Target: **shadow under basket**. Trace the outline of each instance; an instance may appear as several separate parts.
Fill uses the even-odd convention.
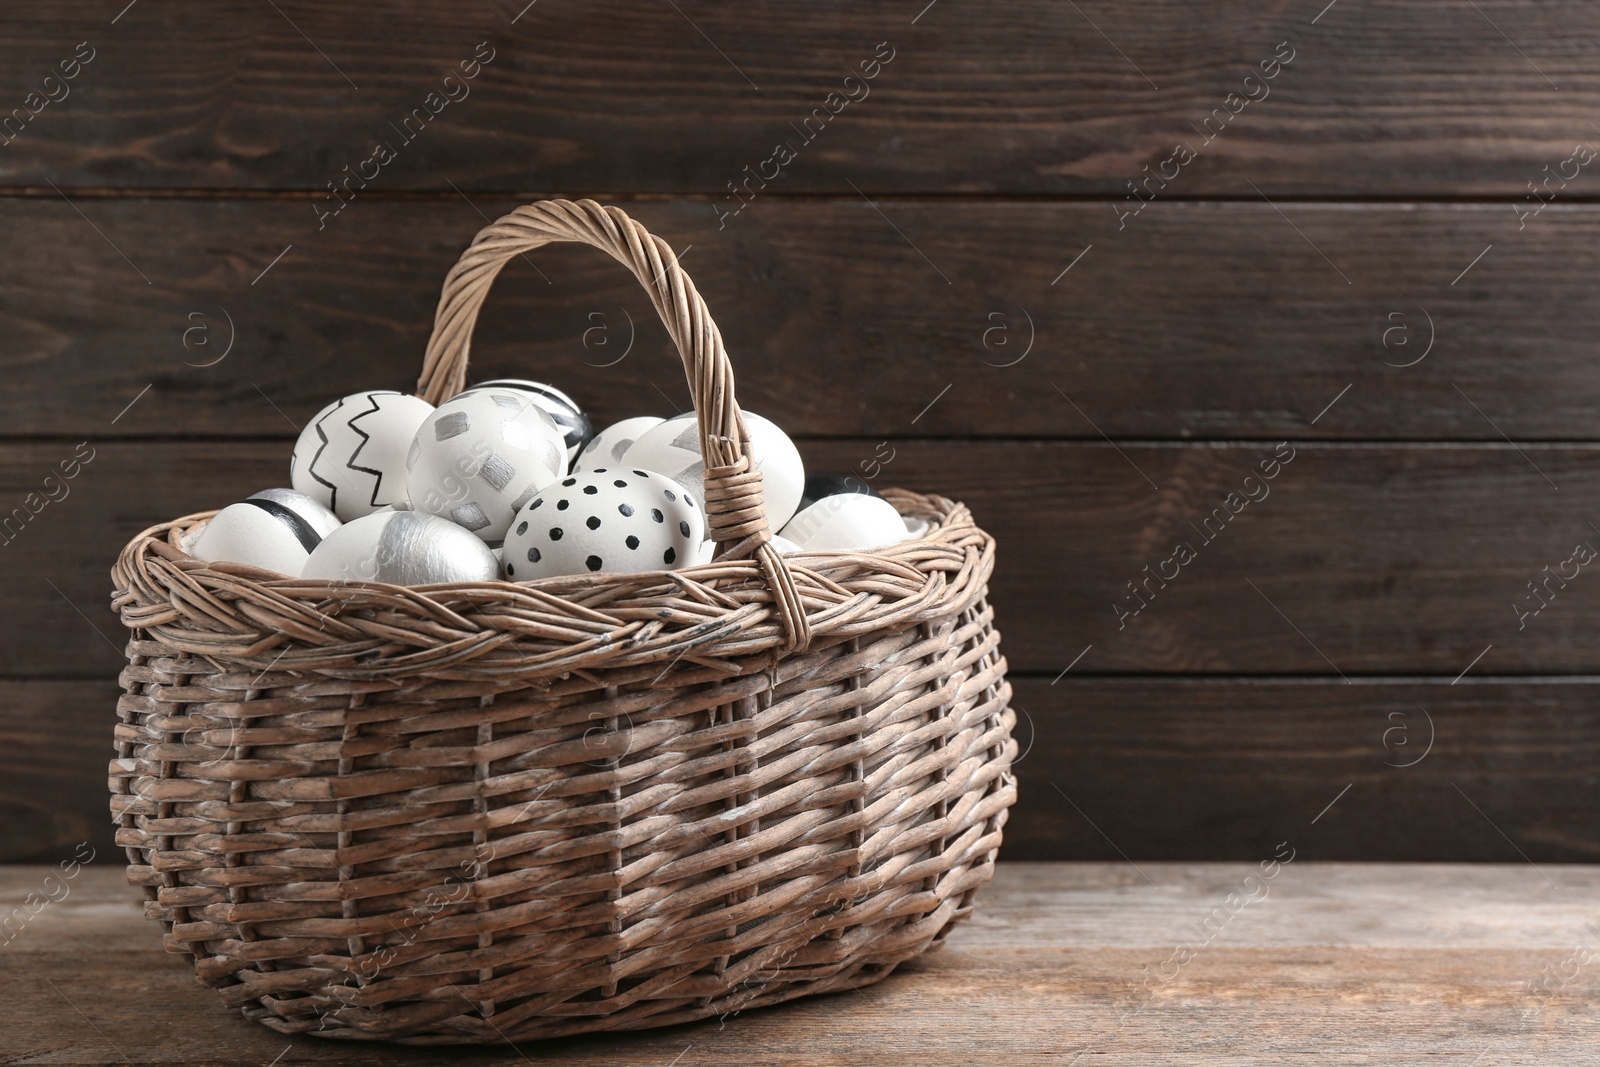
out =
[[[493,278],[508,259],[552,241],[582,241],[611,253],[644,284],[682,354],[700,423],[706,510],[718,557],[689,570],[415,587],[305,580],[190,557],[181,546],[210,512],[149,529],[126,547],[113,570],[114,603],[131,632],[109,782],[120,844],[169,950],[189,956],[198,977],[246,1015],[284,1033],[428,1043],[484,1043],[680,1023],[872,983],[942,941],[990,877],[1014,790],[1011,696],[986,594],[995,546],[960,503],[886,489],[901,514],[928,521],[922,535],[874,552],[776,554],[720,336],[668,247],[618,210],[554,200],[521,208],[483,230],[446,281],[418,395],[436,404],[463,388],[472,323]]]

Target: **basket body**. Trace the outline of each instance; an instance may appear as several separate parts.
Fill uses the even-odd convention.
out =
[[[749,559],[595,587],[557,581],[414,591],[356,585],[337,602],[295,580],[186,558],[181,535],[204,515],[145,532],[118,561],[118,602],[132,631],[110,783],[120,842],[171,951],[188,954],[199,977],[247,1015],[283,1032],[435,1043],[482,1043],[685,1022],[873,982],[940,942],[990,876],[1014,788],[1009,690],[986,592],[994,545],[957,503],[889,490],[896,507],[931,519],[928,535],[873,555],[793,556],[804,595],[830,601],[805,649],[787,650],[760,626],[762,575]]]
[[[120,841],[171,950],[189,955],[200,979],[249,1016],[283,1032],[438,1043],[482,1043],[679,1023],[875,981],[939,941],[990,875],[1014,788],[1009,690],[985,593],[995,545],[956,502],[886,489],[900,513],[927,521],[926,534],[871,553],[777,553],[726,350],[709,311],[668,245],[617,208],[555,199],[519,208],[483,229],[446,277],[417,392],[434,405],[464,388],[472,325],[496,275],[511,259],[555,241],[587,244],[608,253],[642,284],[679,350],[697,417],[707,530],[718,549],[713,561],[687,570],[413,587],[300,579],[189,556],[184,546],[209,513],[148,529],[125,548],[113,570],[114,603],[132,634],[109,782]]]

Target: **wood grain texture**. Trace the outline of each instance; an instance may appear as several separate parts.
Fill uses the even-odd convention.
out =
[[[444,273],[485,220],[545,194],[615,199],[678,249],[724,330],[744,405],[793,431],[811,464],[964,499],[1000,543],[992,600],[1035,737],[1006,846],[1010,857],[1109,857],[1168,857],[1248,857],[1352,786],[1314,826],[1322,857],[1405,859],[1593,859],[1600,844],[1583,805],[1600,776],[1592,702],[1600,579],[1548,580],[1580,541],[1600,546],[1592,341],[1600,330],[1600,185],[1594,168],[1527,193],[1600,139],[1595,5],[1514,0],[1235,4],[1154,0],[876,6],[498,0],[472,8],[293,1],[241,10],[69,0],[8,20],[0,71],[0,519],[42,494],[82,440],[98,450],[60,499],[0,539],[0,734],[27,751],[0,780],[0,859],[36,858],[105,832],[102,739],[123,634],[104,606],[111,557],[138,528],[283,482],[289,438],[331,396],[414,382]],[[474,352],[474,376],[540,376],[569,387],[602,421],[688,405],[676,358],[633,281],[597,253],[553,248],[512,266],[489,301]],[[1406,976],[1432,965],[1415,956],[1374,964],[1315,1019],[1352,1027],[1314,1049],[1332,1063],[1380,1055],[1363,1024],[1372,989],[1415,992],[1424,1008],[1386,1020],[1384,1062],[1446,1052],[1472,1063],[1506,958],[1460,965],[1444,1000]],[[1251,1001],[1220,986],[1162,1001],[1139,1016],[1203,1007],[1180,1045],[1111,1043],[1102,1062],[1146,1062],[1158,1052],[1277,1064],[1290,1046],[1240,1044],[1298,1000]],[[946,1012],[873,1062],[928,1062],[933,1033],[1052,1063],[1000,981],[963,987],[1005,1024],[991,1033]],[[395,129],[483,41],[495,50],[479,76],[414,138]],[[880,1022],[866,1017],[829,1047],[773,1033],[772,1062],[845,1061]],[[1212,139],[1199,129],[1284,40],[1295,58]],[[1230,517],[1223,500],[1285,439],[1299,447],[1265,499]],[[1438,744],[1417,767],[1396,768],[1383,731],[1433,713]],[[874,51],[895,57],[817,133],[797,130]],[[645,1043],[563,1051],[573,1062],[671,1062],[683,1049]],[[341,211],[332,191],[383,140],[396,154]],[[1077,1049],[1116,1017],[1053,1015],[1044,1031]],[[1294,961],[1235,961],[1295,990],[1320,948]],[[82,42],[94,51],[62,100],[38,100]],[[1198,553],[1167,583],[1132,592],[1182,541]],[[1485,1064],[1560,1052],[1540,1023],[1541,1046],[1495,1045]],[[1175,176],[1130,192],[1182,143],[1197,151]],[[749,180],[783,141],[798,147],[779,179]],[[92,1062],[101,1052],[54,1044],[43,1060]],[[1457,1032],[1438,1021],[1441,1004],[1474,1020]],[[1213,537],[1197,528],[1220,506],[1226,529]]]
[[[667,1030],[480,1050],[425,1050],[285,1038],[239,1019],[193,982],[182,962],[167,956],[109,855],[81,869],[58,904],[46,904],[2,951],[9,979],[0,1010],[13,1063],[85,1065],[148,1062],[257,1066],[274,1061],[366,1064],[550,1062],[589,1065],[752,1062],[786,1064],[1060,1064],[1081,1053],[1107,1064],[1265,1065],[1291,1062],[1412,1064],[1483,1061],[1510,1064],[1580,1063],[1597,1035],[1589,1007],[1599,990],[1593,967],[1566,965],[1576,946],[1593,948],[1600,879],[1593,867],[1563,867],[1560,892],[1551,892],[1524,866],[1320,864],[1300,853],[1264,882],[1257,864],[1153,864],[1142,867],[1149,884],[1125,864],[1005,864],[982,897],[977,917],[954,933],[948,947],[872,988]],[[40,889],[52,868],[18,867],[0,871],[0,904],[8,913]],[[1573,974],[1540,997],[1533,983],[1557,973]],[[1258,898],[1227,910],[1230,892]]]
[[[1308,854],[1316,859],[1532,861],[1559,883],[1551,864],[1600,858],[1591,798],[1600,782],[1600,678],[1567,679],[1363,680],[1353,685],[1320,679],[1074,677],[1053,683],[1047,676],[1014,676],[1020,796],[1007,827],[1002,860],[1167,859],[1191,857],[1247,860],[1263,856],[1316,820]],[[105,786],[118,688],[111,678],[79,681],[0,680],[1,733],[13,767],[0,782],[0,863],[48,861],[86,841],[104,853],[114,847]]]
[[[800,435],[1171,438],[1520,440],[1591,438],[1600,391],[1590,355],[1600,319],[1590,280],[1600,268],[1600,206],[1550,205],[1522,231],[1510,205],[1337,205],[1155,202],[1120,230],[1105,203],[853,201],[759,201],[721,232],[701,202],[632,203],[629,209],[677,248],[725,334],[743,403]],[[319,233],[310,201],[84,200],[73,206],[57,200],[12,200],[4,220],[17,253],[0,262],[0,366],[11,385],[0,399],[5,434],[290,434],[332,397],[365,388],[413,385],[445,273],[485,220],[517,205],[511,200],[357,201]],[[561,383],[604,420],[687,407],[687,392],[664,330],[628,274],[591,249],[548,248],[511,265],[488,300],[473,351],[475,375],[530,375]]]
[[[0,737],[7,752],[16,755],[0,778],[0,863],[54,862],[72,855],[76,846],[84,842],[104,855],[114,848],[106,769],[114,753],[112,736],[120,687],[114,676],[92,681],[0,681]]]
[[[1600,840],[1590,799],[1600,785],[1600,679],[1395,679],[1327,680],[1076,678],[1069,675],[1058,682],[1036,677],[1016,681],[1021,791],[1007,833],[1003,857],[1041,860],[1143,858],[1243,860],[1266,855],[1316,821],[1304,847],[1316,859],[1406,861],[1563,862],[1600,858]]]
[[[882,457],[877,481],[965,501],[1000,546],[991,593],[1007,658],[1017,671],[1060,672],[1092,644],[1075,669],[1085,672],[1403,674],[1591,673],[1600,632],[1600,581],[1569,562],[1578,544],[1600,545],[1586,502],[1600,495],[1600,445],[1301,445],[1270,482],[1258,477],[1276,448],[1258,442],[1209,446],[903,441]],[[126,541],[148,525],[228,503],[285,479],[289,441],[91,441],[96,457],[0,551],[0,613],[29,622],[0,633],[0,659],[12,675],[112,678],[121,668],[119,625],[106,609],[109,566]],[[0,444],[0,515],[24,505],[76,445],[66,441]],[[801,441],[811,469],[871,473],[879,442],[863,439]],[[1230,493],[1271,493],[1230,516]],[[1548,602],[1537,615],[1518,616],[1538,604],[1526,583],[1538,580]],[[1181,567],[1169,564],[1177,544],[1189,545],[1196,558]],[[1144,568],[1178,574],[1160,589]],[[1561,589],[1557,569],[1578,574]]]
[[[1065,5],[1039,0],[992,5],[858,7],[836,0],[798,8],[771,2],[735,9],[699,1],[665,7],[636,0],[605,2],[499,0],[464,12],[426,4],[288,3],[244,11],[177,11],[147,4],[116,19],[101,5],[75,0],[31,16],[7,37],[0,101],[16,107],[86,38],[98,52],[62,101],[43,107],[4,152],[2,182],[10,185],[323,190],[385,138],[399,149],[376,181],[393,190],[466,190],[695,192],[719,196],[787,141],[797,156],[773,182],[785,192],[925,192],[1125,195],[1126,183],[1188,141],[1201,153],[1182,173],[1183,196],[1252,196],[1247,179],[1272,195],[1521,195],[1526,183],[1590,136],[1600,85],[1586,46],[1600,25],[1592,6],[1494,0],[1346,5],[1321,15],[1319,2],[1248,6],[1171,0]],[[391,129],[484,40],[497,52],[461,101],[449,104],[410,145]],[[863,90],[844,83],[883,41],[895,56]],[[1243,83],[1283,42],[1294,59],[1266,83]],[[1213,113],[1239,111],[1208,145],[1196,131]],[[830,121],[808,140],[799,128],[819,108]],[[830,104],[828,94],[847,92],[858,101]]]

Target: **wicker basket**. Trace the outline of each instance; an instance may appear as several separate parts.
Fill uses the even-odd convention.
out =
[[[925,536],[874,553],[775,553],[720,332],[668,246],[615,207],[551,200],[518,209],[483,230],[447,277],[417,392],[435,405],[463,388],[473,321],[496,275],[512,257],[560,240],[593,244],[627,266],[646,289],[681,352],[700,425],[714,562],[682,571],[417,587],[296,580],[242,565],[202,563],[180,547],[210,512],[147,529],[125,548],[114,569],[114,604],[131,633],[109,782],[119,841],[167,945],[244,1014],[282,1032],[431,1043],[480,1043],[672,1024],[871,983],[940,942],[990,876],[1014,790],[1011,695],[985,591],[995,549],[960,503],[891,489],[883,494],[904,513],[929,520]]]

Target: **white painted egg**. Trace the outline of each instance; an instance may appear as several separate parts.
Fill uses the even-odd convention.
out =
[[[334,512],[306,495],[286,488],[270,488],[252,494],[246,502],[263,500],[285,507],[310,525],[320,539],[340,526],[340,521]]]
[[[805,483],[804,465],[798,450],[788,436],[772,422],[747,410],[743,413],[751,438],[750,457],[763,476],[763,494],[770,528],[777,531],[795,514]],[[702,498],[705,464],[700,452],[698,426],[693,412],[674,417],[647,431],[624,453],[622,465],[650,470],[673,479]]]
[[[872,496],[881,495],[861,478],[854,475],[844,475],[831,472],[815,472],[808,475],[805,481],[800,501],[797,507],[797,513],[819,500],[829,496],[845,493],[856,493]]]
[[[344,522],[405,497],[404,464],[408,448],[417,429],[434,409],[420,398],[393,391],[369,391],[348,395],[322,409],[300,433],[291,460],[291,480],[294,490],[331,509]]]
[[[502,546],[505,575],[512,580],[523,581],[559,575],[598,572],[628,573],[682,568],[700,561],[705,532],[703,505],[690,490],[657,473],[632,468],[601,468],[568,477],[536,494],[517,514]]]
[[[513,516],[535,493],[562,478],[567,462],[563,433],[526,392],[484,387],[461,394],[440,405],[420,427],[405,462],[410,503],[416,510],[445,518],[469,530],[487,542],[500,542]]]
[[[905,540],[908,535],[906,525],[894,507],[880,497],[854,493],[844,493],[822,498],[801,511],[779,533],[806,551],[855,551],[883,547]]]
[[[247,564],[293,576],[299,575],[309,556],[323,538],[309,523],[287,507],[271,501],[252,499],[224,507],[199,532],[188,551],[193,557],[210,562],[229,562]]]
[[[780,555],[787,555],[802,551],[799,545],[788,538],[781,535],[773,535],[770,543]]]
[[[533,400],[552,420],[563,433],[569,467],[595,435],[591,419],[566,393],[546,383],[520,379],[496,379],[468,388],[467,392],[493,388],[508,389],[527,393]]]
[[[348,522],[322,540],[300,571],[303,578],[322,580],[370,581],[401,585],[489,581],[499,578],[499,562],[484,541],[450,521],[417,512],[396,510],[373,514]]]
[[[926,518],[918,516],[904,516],[904,522],[906,527],[908,539],[922,539],[927,535],[931,527],[930,521]]]
[[[572,463],[571,474],[597,467],[622,466],[622,457],[642,434],[667,420],[654,416],[638,416],[619,421],[597,432]]]

